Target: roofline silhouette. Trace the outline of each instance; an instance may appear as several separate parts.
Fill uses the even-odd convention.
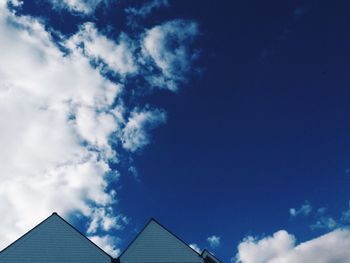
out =
[[[42,221],[37,225],[28,231],[10,244],[0,251],[0,255],[6,250],[14,245],[20,240],[27,236],[30,233],[36,229],[41,225],[54,216],[56,216],[66,224],[90,243],[92,244],[110,258],[112,263],[118,263],[120,262],[120,258],[128,249],[135,241],[141,234],[151,222],[154,222],[164,229],[166,231],[177,239],[182,243],[192,250],[194,252],[200,257],[204,259],[203,256],[204,252],[206,252],[214,258],[220,262],[222,262],[206,249],[204,249],[201,254],[195,250],[186,242],[177,235],[173,233],[173,232],[163,225],[158,221],[155,218],[151,217],[143,227],[118,257],[114,258],[88,238],[88,237],[67,221],[56,212],[53,212],[51,215]]]

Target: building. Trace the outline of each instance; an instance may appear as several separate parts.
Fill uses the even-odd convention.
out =
[[[0,252],[0,263],[222,263],[216,257],[206,250],[199,254],[183,241],[155,220],[151,219],[118,258],[113,258],[86,237],[56,213],[53,214]]]

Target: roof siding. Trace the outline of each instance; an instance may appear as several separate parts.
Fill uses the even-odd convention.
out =
[[[191,263],[202,263],[203,259],[187,245],[156,222],[152,220],[120,257],[120,262],[123,263]]]
[[[54,214],[31,231],[4,250],[0,254],[0,263],[64,263],[111,263],[111,258],[101,250],[95,246],[58,216]]]

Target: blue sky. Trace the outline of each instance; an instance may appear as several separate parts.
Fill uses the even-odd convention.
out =
[[[63,3],[37,0],[24,2],[12,1],[6,9],[7,22],[0,26],[7,38],[0,45],[12,54],[11,41],[23,41],[18,61],[12,56],[0,57],[4,62],[0,67],[3,91],[12,90],[9,106],[0,109],[0,113],[6,121],[0,123],[4,127],[18,127],[10,122],[35,123],[21,129],[31,131],[22,136],[32,142],[6,171],[21,171],[34,166],[44,184],[37,187],[36,174],[11,177],[3,176],[9,191],[1,188],[2,196],[16,212],[25,214],[25,221],[13,216],[18,228],[10,233],[0,232],[9,240],[38,222],[39,218],[53,210],[58,210],[95,241],[114,252],[125,247],[150,217],[154,217],[188,242],[202,249],[208,248],[226,263],[238,259],[242,262],[277,262],[284,255],[291,262],[303,262],[316,251],[312,244],[322,244],[330,249],[327,253],[328,262],[348,262],[350,256],[338,245],[350,243],[349,223],[350,149],[348,49],[350,43],[348,5],[342,1],[331,3],[324,1],[202,1],[198,2],[188,1],[67,1]],[[38,191],[45,186],[54,191],[65,176],[67,202],[57,201],[59,197]],[[26,119],[10,105],[22,104],[51,113],[28,115]],[[21,81],[32,81],[18,65],[22,60],[34,70],[28,72],[44,89],[36,92],[34,84],[25,86]],[[36,217],[31,216],[32,206],[23,200],[34,201],[41,196],[46,199]],[[65,65],[74,65],[66,73],[53,61],[66,56]],[[73,176],[88,158],[89,175]],[[86,83],[75,80],[74,70],[85,60],[80,78],[87,78]],[[29,41],[24,35],[19,40],[9,32],[27,32],[34,32]],[[57,86],[46,92],[47,85],[65,78],[70,80]],[[337,240],[337,256],[328,244],[328,237]],[[22,163],[31,153],[32,146],[38,158]],[[23,86],[33,100],[21,100]],[[85,91],[90,82],[106,91],[100,99],[99,88],[92,87]],[[69,162],[61,151],[80,157]],[[14,136],[10,129],[1,136],[7,141]],[[62,136],[55,137],[51,128],[62,128]],[[40,54],[36,58],[25,57],[27,50]],[[68,111],[70,120],[62,123],[60,116]],[[37,150],[41,135],[47,148]],[[13,192],[23,192],[23,199],[14,199]],[[302,254],[297,246],[309,240]],[[48,162],[48,167],[38,166],[39,161]],[[104,103],[89,103],[97,97]],[[21,144],[6,149],[23,149]],[[56,77],[48,78],[51,72],[58,72]],[[53,71],[45,72],[41,63]],[[38,30],[33,20],[42,25]],[[106,80],[117,86],[111,88]],[[62,108],[69,101],[69,109]],[[4,204],[0,211],[8,211]],[[86,95],[86,100],[75,99]]]

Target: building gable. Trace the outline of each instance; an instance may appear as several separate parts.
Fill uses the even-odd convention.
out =
[[[55,213],[40,224],[16,241],[2,251],[0,253],[0,263],[56,263],[109,263],[111,262],[111,257],[84,236],[59,216]]]
[[[211,253],[207,250],[205,249],[202,253],[201,255],[204,260],[205,263],[220,263],[222,262]]]
[[[185,243],[157,222],[152,219],[123,253],[119,258],[121,263],[192,263],[203,263],[202,257]]]

